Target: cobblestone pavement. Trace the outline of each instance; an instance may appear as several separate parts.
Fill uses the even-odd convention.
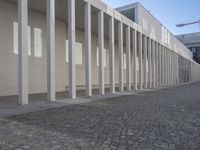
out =
[[[6,150],[66,150],[76,149],[91,150],[111,150],[109,149],[118,150],[157,150],[200,150],[200,83],[196,83],[194,84],[154,91],[139,93],[132,96],[126,96],[78,105],[73,105],[60,108],[31,113],[0,119],[0,150]]]

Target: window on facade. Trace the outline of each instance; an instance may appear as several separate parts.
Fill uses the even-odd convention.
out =
[[[82,49],[83,51],[82,44],[83,43],[77,42],[76,42],[75,45],[75,61],[76,65],[82,65],[83,63],[83,56]],[[66,50],[66,62],[69,62],[69,55],[68,44],[68,40],[65,40]]]
[[[148,65],[148,59],[146,59],[146,66],[149,66]],[[147,67],[146,68],[146,72],[149,72],[149,68]]]
[[[83,56],[82,52],[83,54],[82,49],[82,43],[76,42],[75,47],[75,59],[76,65],[82,65],[83,63]]]
[[[139,71],[139,57],[136,57],[136,64],[137,62],[136,66],[136,70]]]
[[[13,40],[14,50],[14,54],[18,54],[18,25],[15,21],[13,24]]]
[[[42,29],[38,28],[34,28],[34,56],[37,57],[42,57],[43,42],[42,37]]]
[[[127,67],[126,62],[126,54],[124,52],[124,59],[123,59],[124,61],[123,66],[124,64],[124,69],[128,68]]]
[[[107,49],[104,49],[103,56],[103,61],[104,67],[107,67],[108,63],[108,58]],[[99,66],[99,47],[97,47],[96,56],[97,62],[97,66]]]
[[[68,40],[65,40],[65,44],[66,52],[66,61],[68,64],[69,60],[69,56],[68,45]]]
[[[13,24],[13,50],[14,54],[18,55],[18,24],[19,23],[15,22]],[[28,26],[28,55],[31,56],[31,28],[32,27]]]

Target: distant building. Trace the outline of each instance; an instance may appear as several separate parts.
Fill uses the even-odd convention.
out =
[[[200,32],[198,32],[196,33],[185,34],[179,35],[176,37],[186,46],[191,50],[193,54],[193,58],[196,62],[200,64]]]
[[[143,33],[146,33],[151,36],[150,37],[154,39],[163,45],[169,48],[176,53],[177,53],[187,58],[188,59],[192,59],[193,57],[191,51],[173,35],[162,23],[151,14],[149,10],[145,9],[141,4],[136,2],[125,6],[120,7],[116,9],[118,11],[131,20],[139,25],[142,29]]]

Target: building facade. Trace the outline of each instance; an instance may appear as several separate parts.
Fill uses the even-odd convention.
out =
[[[200,32],[198,32],[196,33],[184,34],[176,36],[188,49],[190,49],[193,54],[193,57],[194,61],[195,61],[200,64]]]
[[[95,94],[94,91],[98,91],[99,96],[108,93],[113,93],[148,88],[155,88],[161,86],[165,86],[174,85],[186,82],[200,81],[200,66],[192,60],[192,53],[184,46],[179,43],[180,46],[172,44],[177,42],[176,38],[171,34],[169,43],[168,32],[165,40],[167,44],[157,35],[160,27],[155,26],[152,30],[153,34],[144,29],[140,24],[135,22],[98,0],[0,0],[0,92],[0,96],[18,95],[18,104],[28,104],[29,100],[29,95],[47,93],[46,99],[54,102],[57,98],[57,93],[67,93],[65,97],[74,98],[78,97],[77,93],[81,90],[84,91],[84,96],[91,96]]]

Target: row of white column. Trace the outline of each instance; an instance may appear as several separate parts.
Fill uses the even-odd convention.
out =
[[[126,45],[126,80],[127,85],[126,88],[128,92],[132,90],[131,82],[133,79],[133,88],[134,90],[146,88],[153,88],[161,86],[165,86],[178,83],[178,68],[177,55],[150,38],[122,23],[123,22],[118,21],[118,33],[119,77],[119,91],[124,92],[123,70],[124,42]],[[18,11],[19,33],[19,104],[28,104],[28,57],[27,46],[28,8],[28,0],[18,0]],[[47,86],[48,100],[55,101],[55,28],[55,0],[46,0],[47,4]],[[69,51],[69,94],[70,98],[76,98],[76,79],[75,56],[75,34],[76,30],[75,23],[75,0],[68,0],[68,29]],[[84,7],[85,11],[85,61],[86,74],[85,78],[86,84],[86,96],[92,96],[92,85],[91,44],[91,5],[87,2]],[[98,12],[98,36],[99,58],[99,94],[102,95],[105,93],[104,80],[104,67],[103,63],[104,49],[104,12],[100,9]],[[115,52],[114,17],[109,15],[109,55],[110,77],[110,89],[111,93],[115,93],[116,86],[115,81]],[[125,43],[123,38],[123,28],[126,27],[126,37]],[[137,71],[137,57],[139,57],[139,77]],[[132,47],[132,53],[130,52]],[[131,39],[131,34],[132,36],[132,42]]]

